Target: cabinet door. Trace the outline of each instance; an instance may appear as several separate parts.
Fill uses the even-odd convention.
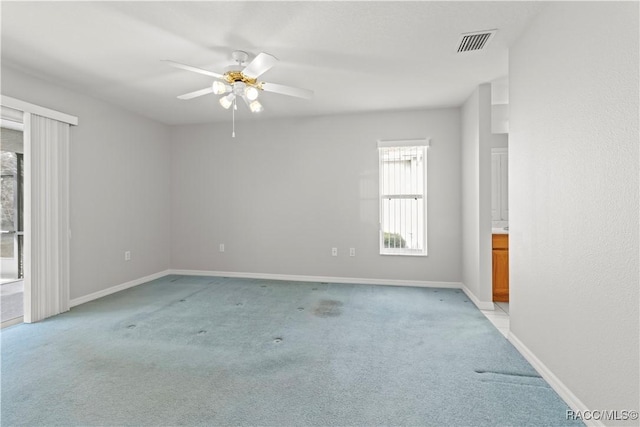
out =
[[[495,249],[492,251],[493,267],[493,301],[500,302],[509,302],[509,272],[508,249]]]

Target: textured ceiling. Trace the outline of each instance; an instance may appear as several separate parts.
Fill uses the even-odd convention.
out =
[[[167,124],[198,123],[230,120],[231,112],[218,106],[216,94],[186,101],[176,99],[177,95],[207,87],[214,81],[209,77],[170,67],[161,59],[169,59],[218,72],[233,64],[230,52],[239,48],[254,55],[262,51],[275,55],[281,61],[259,80],[311,89],[316,93],[310,101],[264,92],[260,98],[266,110],[259,115],[266,118],[319,115],[354,112],[412,109],[460,105],[477,85],[508,74],[508,49],[543,5],[539,2],[245,2],[10,2],[2,1],[2,63],[110,102]],[[484,51],[462,54],[454,52],[460,33],[495,28],[499,31]],[[240,104],[237,119],[245,119],[252,115]]]

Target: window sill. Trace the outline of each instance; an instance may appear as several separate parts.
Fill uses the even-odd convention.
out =
[[[380,253],[381,256],[399,256],[418,257],[426,257],[429,255],[426,253],[403,253],[397,252],[393,253],[383,252],[385,253]]]

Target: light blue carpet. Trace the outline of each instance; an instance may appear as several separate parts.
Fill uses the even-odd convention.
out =
[[[74,308],[69,312],[36,324],[13,326],[2,331],[1,424],[38,426],[151,425],[293,425],[352,426],[399,425],[428,426],[542,426],[583,425],[566,419],[567,406],[536,372],[459,290],[433,289],[176,276],[169,276]]]

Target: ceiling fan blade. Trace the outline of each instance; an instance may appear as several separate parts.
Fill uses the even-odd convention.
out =
[[[194,98],[208,94],[213,92],[213,88],[212,87],[208,87],[208,88],[203,89],[178,96],[177,98],[182,100],[186,100]]]
[[[261,86],[264,91],[277,93],[306,99],[310,99],[313,95],[313,91],[306,89],[298,88],[272,83],[262,82]]]
[[[206,75],[214,77],[219,79],[223,79],[225,77],[221,74],[217,73],[184,64],[169,60],[162,60],[165,62],[174,67]]]
[[[274,66],[278,62],[277,58],[267,53],[261,52],[242,70],[242,74],[250,78],[256,78],[264,73]]]

